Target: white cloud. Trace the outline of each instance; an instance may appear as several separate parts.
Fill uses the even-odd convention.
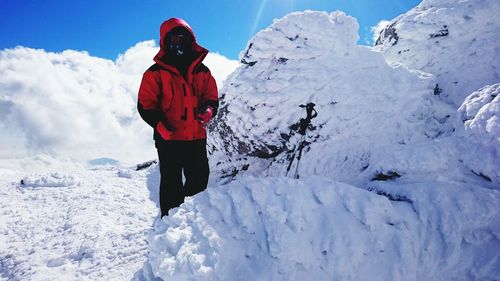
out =
[[[381,31],[391,22],[386,20],[382,20],[376,25],[371,27],[371,30],[373,34],[373,42],[375,43],[378,38],[380,31]]]
[[[140,118],[136,110],[137,94],[142,74],[152,63],[158,48],[152,40],[139,43],[132,47],[114,61],[90,56],[88,53],[69,50],[59,53],[54,53],[22,47],[0,51],[0,152],[0,157],[18,157],[23,154],[44,153],[58,154],[83,160],[102,157],[111,157],[128,163],[150,159],[155,156],[151,129]],[[212,72],[219,83],[236,67],[237,63],[215,53],[207,58],[207,64],[213,67]]]
[[[204,62],[211,71],[213,75],[216,80],[219,89],[222,88],[224,80],[238,67],[241,65],[238,61],[228,59],[224,56],[217,53],[209,53],[207,57],[205,58]]]

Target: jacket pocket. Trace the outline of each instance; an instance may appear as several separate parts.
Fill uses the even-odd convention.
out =
[[[158,122],[157,126],[156,127],[156,131],[161,138],[165,140],[171,140],[173,136],[174,132],[167,129],[163,123],[164,122]]]

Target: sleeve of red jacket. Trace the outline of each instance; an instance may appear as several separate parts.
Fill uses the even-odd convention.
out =
[[[210,71],[209,70],[206,74],[207,76],[205,80],[204,91],[203,89],[202,95],[202,99],[201,108],[205,108],[208,106],[212,107],[213,111],[213,116],[217,115],[217,111],[219,106],[218,95],[218,91],[217,87],[216,82]]]
[[[149,69],[144,73],[139,90],[137,108],[140,115],[143,120],[148,123],[151,127],[155,128],[157,123],[163,119],[163,115],[160,109],[159,101],[159,97],[161,88],[159,77],[156,77],[155,73]]]

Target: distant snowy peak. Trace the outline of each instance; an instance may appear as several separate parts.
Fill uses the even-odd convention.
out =
[[[395,63],[400,63],[409,68],[427,72],[436,76],[438,84],[437,92],[447,101],[453,104],[458,108],[468,94],[488,84],[493,84],[500,81],[500,22],[497,18],[500,13],[500,2],[496,0],[465,0],[459,1],[425,0],[415,8],[389,22],[385,28],[380,31],[375,48],[383,52],[388,62]]]
[[[355,18],[346,15],[339,11],[331,13],[311,11],[291,13],[281,19],[277,20],[269,27],[257,33],[255,37],[251,39],[245,51],[240,54],[242,63],[252,65],[262,60],[273,60],[285,61],[289,59],[306,59],[319,57],[331,51],[346,50],[355,46],[358,39],[358,35],[357,31],[359,27]]]

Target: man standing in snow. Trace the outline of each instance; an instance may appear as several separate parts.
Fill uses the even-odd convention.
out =
[[[185,196],[192,196],[204,190],[208,184],[209,170],[206,147],[206,133],[205,126],[216,113],[218,108],[218,92],[216,83],[210,71],[202,62],[208,53],[206,49],[197,44],[194,34],[190,26],[183,19],[171,18],[163,23],[160,28],[160,50],[154,58],[155,63],[144,73],[138,95],[138,109],[140,116],[154,129],[154,138],[159,158],[161,178],[160,185],[160,197],[161,217],[168,215],[169,210],[178,206],[184,202]],[[183,184],[183,173],[186,180]]]

